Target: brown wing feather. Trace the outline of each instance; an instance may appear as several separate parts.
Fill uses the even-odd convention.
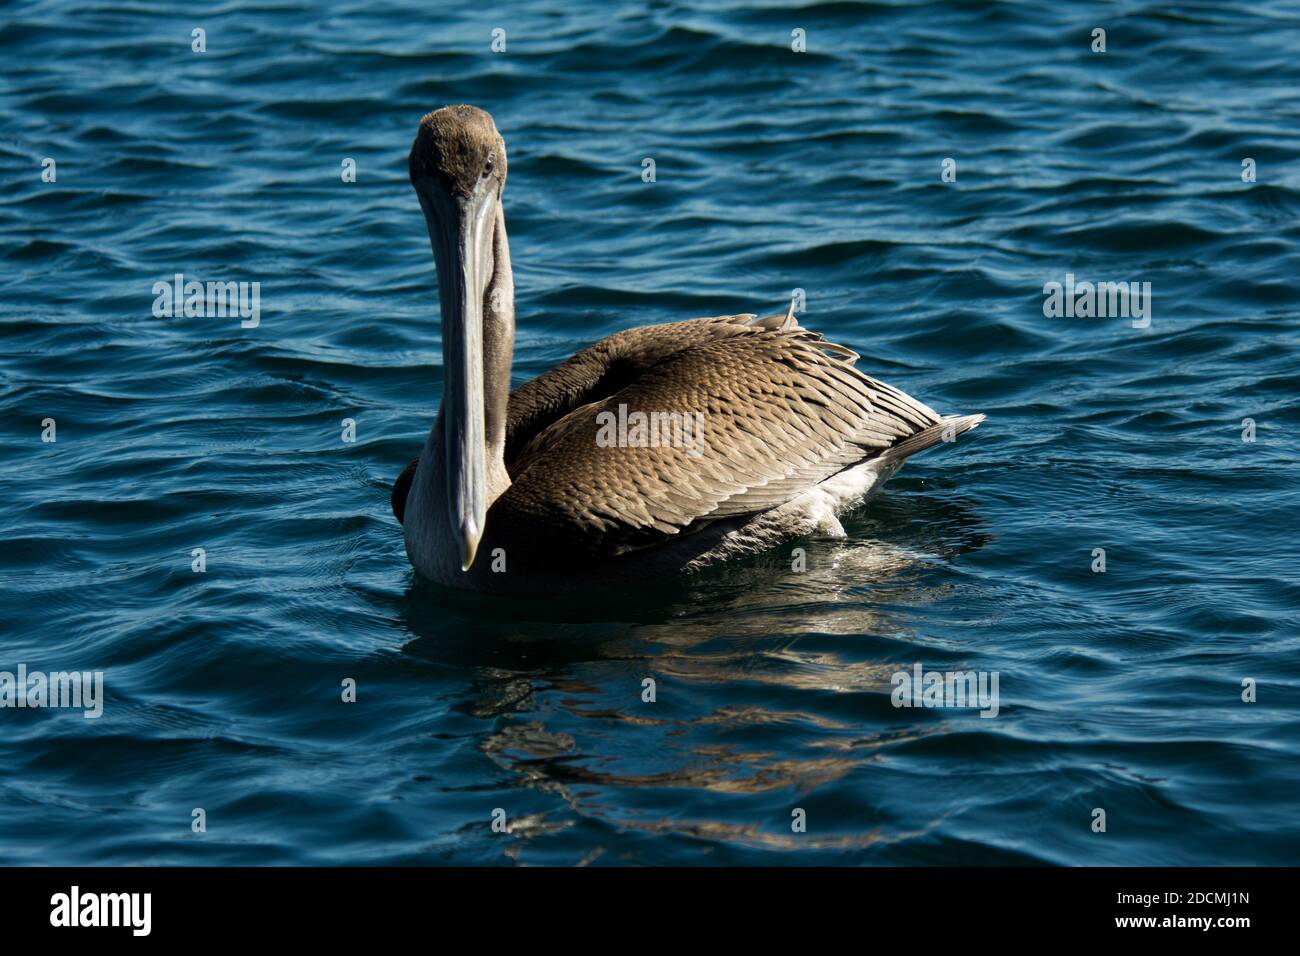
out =
[[[614,394],[664,360],[693,346],[744,330],[755,317],[753,313],[688,320],[669,324],[625,330],[600,340],[510,393],[508,404],[505,463],[510,476],[518,471],[521,449],[551,425],[578,407]],[[406,501],[419,459],[418,455],[397,478],[391,493],[391,507],[399,523],[403,522]]]
[[[710,521],[760,511],[783,504],[811,486],[939,421],[937,413],[903,393],[863,375],[852,366],[856,356],[779,316],[750,323],[746,316],[634,329],[592,346],[593,350],[625,338],[602,354],[653,368],[653,374],[638,373],[607,395],[573,392],[565,399],[573,406],[530,437],[516,435],[517,454],[509,465],[514,483],[494,505],[488,524],[526,536],[518,545],[538,547],[558,556],[565,552],[614,555],[656,543]],[[599,447],[600,412],[617,414],[620,403],[629,411],[703,414],[702,444],[697,455],[685,447]],[[594,359],[581,353],[569,361],[580,367]]]
[[[505,460],[511,475],[522,448],[546,428],[578,407],[614,394],[661,362],[693,347],[747,328],[754,314],[695,319],[662,325],[629,329],[609,336],[578,352],[557,366],[514,390],[509,397]]]

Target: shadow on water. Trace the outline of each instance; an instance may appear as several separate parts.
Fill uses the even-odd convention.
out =
[[[901,610],[941,599],[951,586],[946,568],[956,556],[982,547],[989,539],[982,521],[963,504],[911,495],[846,523],[847,540],[805,539],[769,554],[680,580],[547,598],[512,599],[455,594],[417,583],[404,595],[399,615],[413,638],[403,651],[463,673],[453,709],[486,722],[477,749],[521,789],[564,803],[560,816],[630,832],[673,836],[738,852],[818,848],[856,850],[924,835],[873,827],[802,842],[760,823],[780,791],[808,794],[868,768],[882,748],[944,729],[938,720],[917,731],[889,703],[890,679],[912,636]],[[544,853],[549,815],[542,811],[519,829],[515,858]],[[654,677],[660,703],[647,704],[642,695],[645,678]],[[794,547],[806,550],[806,571],[791,570]]]

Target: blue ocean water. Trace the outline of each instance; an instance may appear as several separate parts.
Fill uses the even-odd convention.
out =
[[[0,709],[0,863],[285,864],[1276,864],[1300,862],[1300,599],[1296,541],[1300,299],[1300,6],[1294,3],[508,3],[229,2],[222,5],[22,1],[0,7],[0,669],[104,671],[103,717],[56,709]],[[692,316],[782,309],[796,286],[808,296],[801,322],[862,353],[860,367],[947,412],[988,414],[981,429],[913,461],[837,540],[806,540],[807,570],[793,571],[790,549],[684,581],[579,598],[484,601],[437,592],[413,579],[387,499],[392,480],[422,445],[441,392],[435,273],[405,157],[421,114],[460,101],[492,111],[510,149],[505,201],[519,300],[517,382],[616,329]],[[916,665],[999,675],[1000,712],[892,707],[892,675]],[[154,284],[173,277],[260,283],[260,321],[153,316]],[[1044,283],[1150,281],[1150,327],[1122,318],[1044,316]]]

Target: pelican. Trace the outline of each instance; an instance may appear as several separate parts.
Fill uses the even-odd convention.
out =
[[[845,536],[837,516],[864,503],[914,454],[978,426],[984,415],[941,416],[926,405],[856,369],[857,353],[799,325],[792,302],[785,314],[716,316],[630,329],[606,337],[510,392],[515,320],[513,282],[502,201],[508,166],[504,142],[488,112],[459,104],[430,112],[420,123],[409,157],[409,174],[426,222],[438,279],[442,332],[443,390],[441,407],[420,453],[392,487],[392,508],[403,529],[407,556],[418,574],[441,585],[473,591],[545,592],[593,583],[640,581],[656,575],[687,573],[811,535]]]

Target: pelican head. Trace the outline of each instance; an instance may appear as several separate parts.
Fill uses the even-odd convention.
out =
[[[423,118],[409,156],[409,173],[427,224],[438,276],[441,311],[444,382],[442,413],[443,443],[448,515],[453,536],[457,539],[462,570],[468,570],[474,561],[489,507],[486,416],[495,410],[485,408],[484,361],[484,316],[493,306],[484,302],[497,269],[497,225],[507,166],[504,142],[489,114],[472,106],[460,105],[438,109]]]

